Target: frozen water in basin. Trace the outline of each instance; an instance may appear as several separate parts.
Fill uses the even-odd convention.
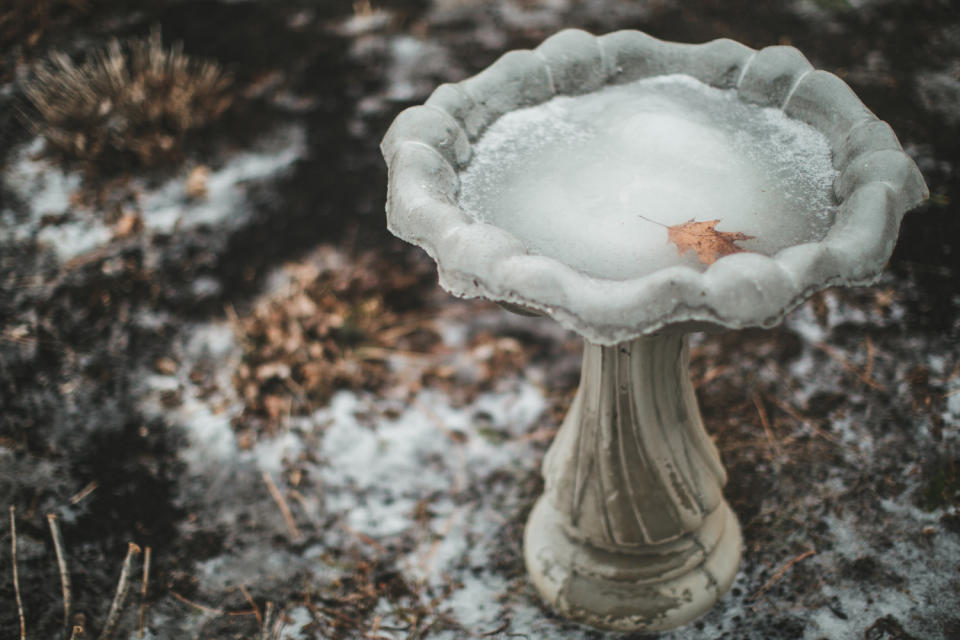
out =
[[[716,229],[756,236],[738,244],[745,249],[771,255],[788,246],[822,239],[831,225],[836,206],[831,187],[836,176],[827,140],[820,132],[778,110],[741,102],[734,90],[719,90],[686,75],[667,75],[609,87],[586,95],[558,97],[540,105],[510,112],[491,125],[474,146],[474,158],[461,176],[459,202],[475,219],[502,227],[520,238],[532,252],[556,258],[593,277],[616,279],[634,278],[663,267],[681,264],[703,269],[692,251],[682,256],[668,240],[666,227],[690,220],[721,220]]]

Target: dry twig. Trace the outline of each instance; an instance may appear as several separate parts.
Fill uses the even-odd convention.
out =
[[[239,588],[244,597],[251,606],[259,626],[263,626],[263,619],[259,607],[256,603],[247,589],[244,585],[240,585]]]
[[[872,375],[875,357],[875,346],[869,336],[865,338],[865,346],[867,353],[866,358],[866,362],[864,366],[863,373],[866,378],[873,379]]]
[[[20,640],[26,640],[26,627],[18,576],[17,557],[17,542],[16,529],[15,506],[11,505],[9,508],[10,518],[11,542],[12,576],[16,603],[19,620],[20,634]]]
[[[184,604],[204,613],[218,616],[225,615],[225,611],[222,609],[215,609],[189,600],[183,596],[172,590],[168,592],[177,600]]]
[[[349,526],[343,518],[338,521],[343,531],[356,538],[375,549],[379,553],[384,554],[387,552],[385,547],[371,537],[361,532],[356,531]]]
[[[825,431],[817,425],[817,421],[813,419],[800,414],[796,409],[786,402],[778,398],[774,398],[773,401],[784,413],[796,421],[798,424],[805,425],[817,436],[831,443],[842,447],[845,446],[843,440],[834,434]]]
[[[102,632],[98,640],[110,640],[115,630],[121,614],[125,600],[129,590],[129,580],[134,558],[141,552],[141,548],[130,541],[126,556],[123,562],[116,592],[112,603]]]
[[[265,607],[265,612],[263,618],[261,630],[261,640],[272,640],[273,635],[271,632],[271,624],[274,613],[274,604],[268,600]]]
[[[281,512],[287,527],[294,542],[299,541],[302,535],[297,527],[291,511],[288,504],[282,494],[277,487],[269,473],[266,471],[262,473],[262,477],[272,497],[278,506]]]
[[[72,590],[70,577],[67,565],[62,536],[56,515],[52,513],[48,513],[47,518],[54,546],[60,576],[64,613],[64,627],[66,632],[69,633],[71,629]]]
[[[97,481],[91,481],[82,489],[68,500],[72,505],[76,505],[99,487]]]
[[[420,559],[418,563],[419,568],[424,574],[428,574],[434,558],[442,542],[449,534],[453,527],[455,519],[460,514],[460,510],[454,510],[445,520],[436,538]]]
[[[871,376],[869,371],[862,370],[853,364],[841,353],[830,345],[820,342],[818,342],[813,345],[822,351],[839,364],[846,369],[871,388],[880,391],[886,391],[885,387],[879,382]],[[872,342],[868,347],[868,364],[872,370]]]
[[[501,637],[501,634],[509,628],[513,620],[507,619],[500,626],[495,629],[491,631],[480,633],[480,637],[490,637],[492,636]]]
[[[453,448],[454,454],[457,458],[457,464],[456,473],[454,479],[454,484],[451,491],[451,495],[456,496],[460,495],[466,488],[468,480],[467,473],[466,453],[463,446],[459,446],[463,441],[458,438],[458,434],[451,430],[441,418],[428,406],[417,398],[414,398],[412,403],[436,428],[453,442],[458,445]]]
[[[783,455],[783,451],[773,433],[767,412],[762,399],[759,394],[754,393],[752,398],[760,419],[762,426],[773,451],[778,458]]]
[[[790,560],[782,567],[756,592],[748,600],[755,600],[772,587],[777,582],[781,579],[790,568],[799,562],[811,556],[816,554],[816,550],[810,549]]]
[[[142,639],[145,621],[147,588],[149,579],[150,564],[152,551],[150,546],[145,547],[143,570],[140,595],[141,599],[138,614],[138,637]]]

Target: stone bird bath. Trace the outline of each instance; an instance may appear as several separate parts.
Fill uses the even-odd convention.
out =
[[[815,291],[834,286],[874,283],[892,252],[902,215],[927,197],[925,182],[888,125],[875,117],[837,76],[813,68],[798,50],[778,45],[757,51],[727,39],[695,45],[664,42],[633,30],[598,36],[567,29],[530,51],[511,51],[475,77],[438,87],[424,104],[398,115],[381,145],[389,170],[387,223],[393,234],[423,248],[437,263],[441,287],[458,297],[484,297],[517,311],[549,316],[586,339],[581,382],[573,403],[544,461],[545,492],[535,505],[525,530],[524,553],[530,578],[543,599],[563,616],[605,629],[655,631],[677,627],[706,612],[729,587],[737,572],[742,543],[737,519],[722,496],[726,472],[703,425],[689,374],[687,336],[690,331],[772,326]],[[683,225],[710,221],[716,228]]]

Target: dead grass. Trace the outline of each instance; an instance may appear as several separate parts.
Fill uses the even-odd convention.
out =
[[[230,78],[215,62],[194,59],[184,54],[179,43],[167,49],[162,45],[160,32],[156,29],[149,37],[121,42],[115,38],[106,47],[94,50],[79,64],[62,52],[56,52],[36,67],[32,78],[25,83],[23,91],[30,108],[24,112],[28,125],[46,140],[49,148],[67,161],[81,162],[88,173],[114,166],[125,166],[131,161],[143,167],[152,167],[174,162],[181,159],[186,133],[209,124],[231,105]]]
[[[88,630],[86,626],[86,616],[82,613],[73,614],[71,578],[64,545],[57,518],[53,513],[46,515],[55,552],[60,580],[64,614],[63,627],[64,637],[77,638],[83,637]],[[133,542],[129,542],[127,552],[123,561],[115,593],[98,638],[102,640],[111,640],[118,629],[125,611],[127,598],[130,589],[136,560],[143,550]],[[29,637],[26,622],[25,610],[20,590],[17,553],[18,543],[15,506],[10,505],[11,568],[14,593],[19,625],[19,639],[25,640]],[[143,637],[144,621],[147,587],[149,578],[150,546],[147,550],[142,566],[141,599],[138,617],[138,636]]]

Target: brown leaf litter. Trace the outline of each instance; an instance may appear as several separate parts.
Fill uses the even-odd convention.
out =
[[[364,253],[352,261],[334,251],[327,253],[330,265],[307,261],[286,266],[289,284],[282,291],[257,303],[249,313],[235,320],[235,330],[243,345],[243,360],[232,379],[245,404],[245,410],[236,423],[260,430],[275,431],[290,415],[304,415],[325,404],[337,389],[373,389],[381,386],[390,379],[389,356],[395,350],[428,350],[439,342],[422,311],[409,301],[420,298],[414,291],[435,276],[430,271],[412,266],[404,268],[375,253]]]

